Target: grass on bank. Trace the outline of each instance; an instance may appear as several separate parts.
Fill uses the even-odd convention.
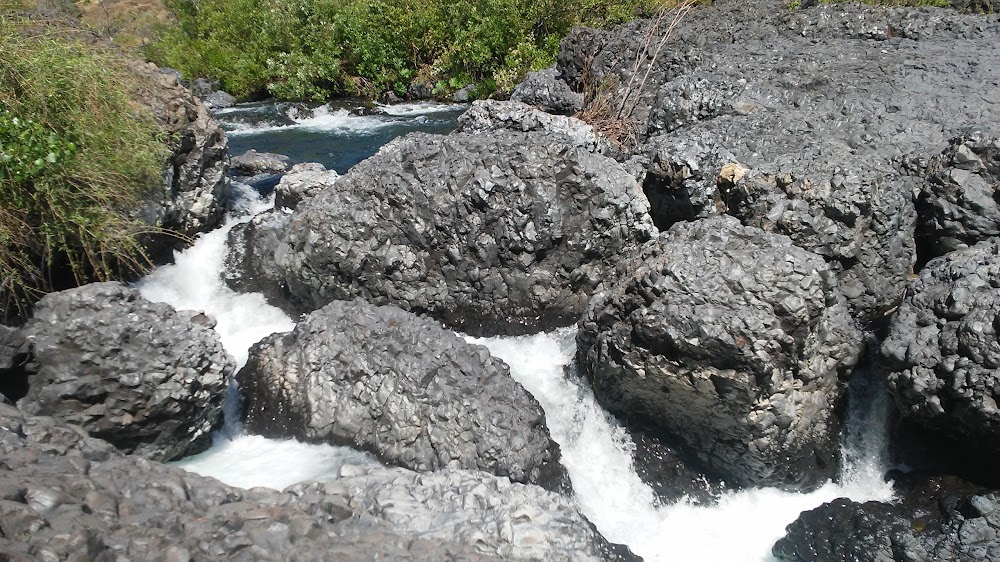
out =
[[[174,67],[190,78],[201,76],[220,79],[222,88],[240,97],[274,96],[279,98],[322,100],[333,96],[362,94],[375,97],[389,90],[403,96],[413,83],[425,83],[441,94],[475,83],[478,97],[509,91],[528,72],[554,64],[560,41],[574,25],[606,26],[653,14],[678,2],[670,0],[166,0],[176,19],[145,52],[158,65]]]
[[[146,262],[139,236],[150,229],[131,216],[152,187],[162,184],[162,166],[168,150],[152,116],[135,102],[141,88],[137,77],[128,70],[126,61],[98,46],[75,39],[76,30],[23,24],[0,16],[0,315],[20,312],[44,292],[93,280],[106,280],[143,267]]]

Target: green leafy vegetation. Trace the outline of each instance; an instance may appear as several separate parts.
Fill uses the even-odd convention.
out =
[[[218,78],[224,90],[242,97],[270,95],[285,99],[323,99],[338,95],[378,95],[389,90],[403,96],[413,83],[424,83],[440,94],[474,83],[479,96],[508,91],[528,72],[554,64],[560,41],[574,25],[607,26],[656,13],[660,9],[677,3],[670,0],[527,0],[167,0],[176,20],[145,52],[155,63],[176,68],[186,76]]]
[[[139,236],[150,229],[131,216],[152,187],[162,183],[162,166],[168,150],[151,115],[136,104],[141,86],[122,59],[93,45],[72,39],[72,30],[26,26],[0,18],[0,275],[0,310],[5,316],[14,309],[22,309],[42,293],[64,285],[112,278],[131,270],[141,269],[146,262]]]

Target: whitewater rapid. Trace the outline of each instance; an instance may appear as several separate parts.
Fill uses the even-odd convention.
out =
[[[579,507],[609,541],[626,544],[646,561],[769,561],[771,545],[784,534],[784,528],[803,511],[842,496],[858,501],[892,499],[891,486],[881,480],[885,467],[887,401],[878,393],[878,384],[865,390],[862,379],[857,383],[844,448],[844,468],[840,484],[830,483],[807,495],[762,489],[725,493],[715,505],[705,506],[684,501],[661,506],[652,490],[637,475],[631,458],[635,447],[626,431],[596,403],[592,393],[579,377],[563,374],[573,361],[575,329],[570,328],[530,336],[468,339],[484,345],[510,365],[513,376],[542,403],[553,438],[559,443]],[[200,310],[214,317],[222,343],[242,367],[252,344],[271,333],[291,330],[295,322],[256,294],[236,294],[221,281],[226,238],[230,229],[271,206],[271,201],[252,199],[249,203],[218,230],[201,236],[191,248],[176,255],[176,263],[156,269],[137,286],[145,298],[168,303],[179,309]],[[236,421],[237,400],[230,400],[226,428],[215,437],[213,447],[205,453],[177,463],[184,468],[241,487],[265,486],[277,489],[305,480],[333,480],[344,464],[376,465],[377,461],[369,455],[346,448],[268,439],[244,434]]]

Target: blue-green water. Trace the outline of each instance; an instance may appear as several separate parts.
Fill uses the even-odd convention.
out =
[[[217,112],[216,117],[228,134],[231,154],[238,155],[249,149],[287,155],[293,163],[318,162],[342,174],[355,164],[374,154],[380,147],[394,138],[415,131],[444,134],[454,130],[458,118],[469,106],[460,104],[413,103],[388,106],[367,106],[359,100],[347,100],[320,105],[293,104],[284,102],[243,104]]]

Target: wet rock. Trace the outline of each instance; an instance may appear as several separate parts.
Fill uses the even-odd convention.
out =
[[[997,335],[1000,331],[1000,240],[992,239],[969,249],[952,252],[929,262],[914,282],[893,318],[889,334],[881,346],[881,353],[889,387],[903,415],[928,429],[994,457],[1000,445],[1000,413],[995,402],[1000,393],[1000,346]]]
[[[917,235],[925,261],[954,250],[967,248],[989,238],[1000,235],[1000,137],[981,131],[974,131],[952,140],[946,151],[931,161],[917,201],[918,219]]]
[[[577,357],[600,402],[616,415],[641,420],[684,445],[711,475],[739,485],[773,485],[792,489],[813,487],[836,474],[839,435],[833,408],[843,390],[842,382],[857,361],[863,342],[827,264],[818,256],[793,245],[790,238],[743,226],[730,216],[680,224],[649,243],[631,260],[628,273],[615,285],[595,296],[579,326]]]
[[[168,138],[172,152],[166,163],[164,188],[151,193],[139,215],[144,221],[190,236],[213,229],[221,224],[229,197],[229,186],[226,174],[229,159],[226,135],[202,102],[186,88],[179,84],[176,77],[143,64],[135,63],[136,72],[146,75],[153,85],[144,101],[157,119]],[[176,245],[177,238],[163,237],[151,242],[154,253]]]
[[[399,469],[359,470],[334,482],[297,484],[282,492],[264,489],[242,490],[176,468],[132,456],[123,456],[105,442],[90,438],[79,428],[45,417],[25,416],[15,409],[0,405],[0,530],[0,555],[16,560],[75,559],[92,560],[111,555],[140,560],[236,559],[297,560],[466,560],[474,562],[499,559],[601,560],[611,546],[594,531],[567,498],[530,486],[519,485],[481,473],[454,471],[423,475]]]
[[[486,348],[468,343],[436,323],[394,307],[376,307],[360,301],[336,301],[304,317],[292,332],[269,336],[251,348],[250,359],[238,376],[245,398],[246,423],[249,430],[270,437],[287,437],[355,446],[374,452],[384,462],[424,472],[447,467],[483,470],[521,482],[540,483],[557,490],[566,478],[559,461],[559,447],[551,440],[540,404],[511,377],[507,365],[491,356]]]
[[[619,151],[590,125],[573,117],[553,115],[537,109],[523,103],[492,100],[481,100],[473,103],[469,110],[459,118],[457,133],[473,133],[486,134],[500,130],[509,130],[523,132],[542,132],[563,137],[572,145],[589,151],[614,157]]]
[[[936,505],[915,508],[905,502],[889,504],[876,502],[858,503],[842,498],[805,512],[786,529],[786,535],[774,545],[773,554],[780,560],[799,562],[827,561],[862,562],[924,562],[934,560],[951,560],[965,562],[1000,559],[1000,513],[1000,499],[995,492],[955,497],[942,496]]]
[[[295,211],[287,238],[287,252],[278,256],[295,305],[309,311],[337,299],[362,298],[376,304],[393,304],[437,318],[454,328],[474,335],[520,334],[570,324],[578,318],[595,287],[614,272],[622,257],[634,251],[653,231],[646,202],[632,176],[615,161],[571,146],[560,138],[542,134],[499,131],[488,136],[462,133],[445,137],[414,133],[391,143]]]
[[[232,95],[224,91],[218,90],[220,91],[215,91],[202,98],[207,107],[211,109],[222,109],[234,106],[237,102],[237,99]]]
[[[255,150],[251,149],[242,154],[231,159],[230,168],[231,172],[243,176],[254,176],[260,174],[279,174],[288,171],[291,165],[287,156],[278,154],[268,153],[259,153]]]
[[[275,188],[275,207],[294,210],[304,200],[312,197],[336,182],[340,176],[336,171],[326,169],[321,163],[301,163],[290,168]]]
[[[915,544],[906,521],[896,513],[892,506],[877,502],[858,503],[842,498],[800,514],[798,519],[787,527],[785,536],[776,543],[773,549],[774,556],[780,560],[792,562],[841,562],[926,560],[926,552]]]
[[[574,92],[561,76],[555,66],[538,71],[529,73],[521,83],[516,86],[510,97],[511,102],[519,102],[534,106],[543,111],[551,114],[571,116],[581,110],[583,106],[584,97],[582,93]]]
[[[212,328],[215,322],[202,315],[176,312],[166,304],[149,302],[134,290],[117,283],[98,283],[47,295],[37,303],[34,316],[23,329],[33,348],[36,373],[30,376],[28,393],[17,404],[28,414],[55,416],[70,423],[78,424],[125,451],[157,460],[171,460],[206,449],[210,443],[210,431],[219,421],[228,380],[235,367],[233,359],[226,353]]]
[[[235,225],[228,234],[226,243],[227,253],[225,257],[222,277],[227,286],[238,292],[261,292],[270,303],[288,308],[288,293],[283,271],[277,264],[275,260],[276,253],[285,247],[284,241],[291,218],[287,212],[279,209],[274,209],[259,214],[246,223]]]

